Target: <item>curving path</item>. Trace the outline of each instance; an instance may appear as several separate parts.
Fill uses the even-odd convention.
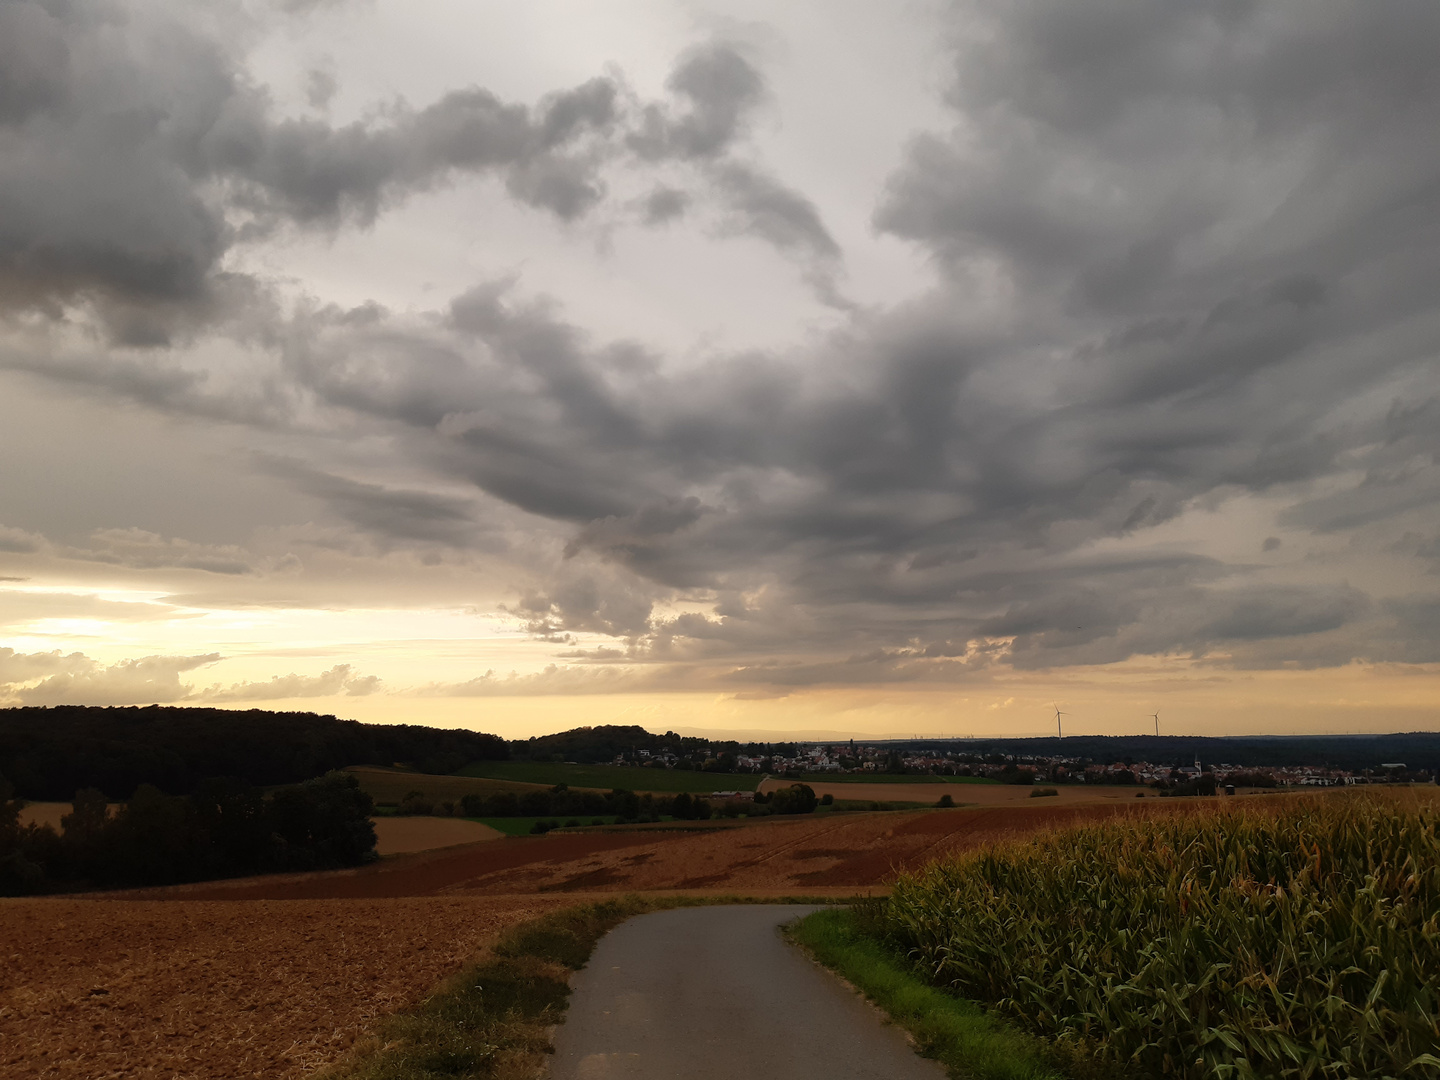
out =
[[[815,909],[795,904],[679,909],[640,916],[621,925],[601,941],[587,967],[577,974],[566,1022],[557,1030],[551,1080],[702,1080],[770,1076],[809,1080],[939,1080],[946,1074],[937,1063],[916,1057],[901,1030],[883,1024],[879,1012],[781,938],[779,926]]]

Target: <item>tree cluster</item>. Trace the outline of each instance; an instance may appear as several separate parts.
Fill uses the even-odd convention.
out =
[[[636,725],[602,725],[593,727],[581,727],[549,735],[514,741],[509,746],[514,757],[542,761],[565,761],[586,764],[610,762],[621,756],[644,750],[654,753],[669,749],[673,751],[704,751],[708,744],[708,740],[678,736],[673,731],[659,736]]]
[[[464,796],[455,809],[464,817],[555,817],[584,818],[613,817],[619,822],[655,821],[663,815],[682,820],[705,820],[711,816],[711,803],[683,792],[671,797],[642,794],[620,789],[603,793],[595,791],[573,791],[564,784],[551,789],[519,793],[506,792],[488,796],[473,794]],[[408,798],[400,805],[400,812],[432,813],[434,808],[410,802]]]
[[[78,791],[58,834],[52,827],[19,824],[23,801],[15,798],[10,784],[0,777],[0,895],[18,895],[89,888],[164,885],[276,871],[311,871],[353,866],[374,859],[376,838],[370,819],[373,804],[350,773],[334,773],[269,793],[235,779],[208,779],[187,796],[167,795],[151,784],[141,784],[117,813],[111,813],[105,793],[93,788]]]
[[[772,813],[785,815],[810,813],[814,811],[819,802],[814,790],[807,784],[793,784],[788,787],[779,789],[767,795],[757,792],[755,798],[756,804],[767,804]]]
[[[0,769],[23,798],[63,801],[82,788],[95,788],[114,800],[129,798],[144,783],[175,795],[195,792],[208,777],[232,776],[255,786],[292,784],[355,764],[393,765],[402,761],[432,775],[454,773],[473,761],[507,758],[506,742],[497,736],[462,730],[445,730],[412,725],[374,725],[309,713],[150,706],[119,708],[61,706],[0,710]]]
[[[659,768],[726,773],[737,771],[737,755],[770,759],[772,752],[771,744],[754,742],[742,744],[736,741],[683,736],[671,731],[656,735],[636,725],[602,725],[593,727],[580,727],[549,735],[514,741],[508,744],[511,756],[525,760],[590,764],[623,761],[630,764]],[[787,749],[790,757],[795,753],[794,744],[779,744],[772,748],[776,755]],[[760,771],[774,771],[768,759]]]
[[[810,813],[821,802],[834,802],[829,796],[820,801],[808,785],[797,784],[770,794],[756,793],[754,800],[728,799],[718,803],[684,792],[669,796],[618,789],[607,792],[572,790],[562,784],[550,789],[520,793],[504,792],[491,795],[467,794],[456,803],[437,802],[418,791],[409,792],[396,807],[397,815],[455,815],[472,818],[515,817],[590,819],[613,817],[618,823],[657,821],[664,815],[678,820],[709,820],[714,814],[727,817]]]

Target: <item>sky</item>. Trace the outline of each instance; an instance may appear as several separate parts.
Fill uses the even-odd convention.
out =
[[[0,0],[0,705],[179,704],[312,710],[372,721],[472,727],[516,738],[587,724],[798,736],[1094,733],[1211,734],[1433,730],[1440,724],[1440,11],[1434,0],[1282,0],[938,2],[623,0]]]

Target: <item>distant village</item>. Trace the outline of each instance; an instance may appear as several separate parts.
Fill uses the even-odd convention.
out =
[[[1440,782],[1429,769],[1408,767],[1405,762],[1386,762],[1372,768],[1331,768],[1301,765],[1262,768],[1196,760],[1183,763],[1129,760],[1098,762],[1082,757],[972,753],[959,749],[900,749],[878,745],[857,745],[853,740],[842,743],[794,744],[749,744],[708,754],[639,749],[617,754],[613,764],[652,768],[691,769],[721,773],[758,773],[797,779],[852,774],[883,774],[902,784],[909,776],[932,775],[986,778],[1003,783],[1124,785],[1152,788],[1162,794],[1217,794],[1242,789]]]

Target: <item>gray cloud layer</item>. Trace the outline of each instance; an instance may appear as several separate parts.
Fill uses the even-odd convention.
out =
[[[1248,562],[1138,544],[1148,531],[1240,493],[1283,506],[1278,523],[1302,538],[1332,537],[1434,570],[1440,536],[1435,465],[1440,446],[1440,325],[1432,282],[1440,279],[1440,9],[1429,3],[1207,3],[1146,8],[1034,0],[960,25],[948,101],[954,129],[915,136],[875,210],[875,227],[924,248],[941,274],[935,291],[887,313],[855,313],[846,331],[803,355],[722,355],[682,368],[634,343],[597,344],[549,302],[526,300],[504,283],[483,283],[427,315],[311,304],[284,316],[251,299],[247,341],[267,362],[248,386],[212,385],[166,354],[13,356],[8,362],[194,416],[220,416],[314,439],[314,461],[264,464],[382,543],[478,552],[511,568],[521,598],[511,610],[545,638],[592,630],[624,639],[627,661],[701,666],[744,684],[953,678],[997,662],[1035,669],[1170,652],[1243,667],[1434,659],[1436,590],[1402,599],[1337,578],[1323,560],[1270,574],[1261,558],[1293,547],[1255,540]],[[667,103],[637,103],[615,78],[597,79],[522,107],[474,87],[344,127],[272,117],[266,97],[211,40],[117,23],[80,6],[15,4],[3,10],[0,94],[0,293],[11,310],[95,297],[116,305],[120,339],[157,344],[174,307],[198,310],[239,287],[219,270],[228,247],[279,225],[346,229],[457,173],[494,172],[514,199],[569,220],[602,204],[606,162],[685,168],[735,228],[794,256],[830,292],[843,254],[811,201],[735,151],[767,89],[760,70],[729,45],[702,46],[677,61]],[[414,478],[412,488],[360,476],[344,445],[357,432],[384,439]],[[658,180],[641,213],[653,225],[682,219],[695,196]],[[657,616],[661,601],[709,606],[710,615]],[[453,693],[496,693],[506,682],[489,676]],[[31,534],[8,528],[0,544],[25,551]]]
[[[398,101],[370,118],[337,127],[321,119],[278,117],[268,93],[245,76],[237,56],[200,30],[140,6],[13,0],[0,9],[0,308],[51,310],[80,299],[100,305],[116,341],[133,345],[166,345],[179,323],[247,301],[252,284],[220,271],[228,249],[286,226],[330,229],[371,223],[382,210],[462,174],[496,174],[514,199],[569,221],[590,212],[605,196],[604,166],[622,156],[697,163],[716,174],[712,185],[735,214],[736,226],[786,248],[817,249],[826,260],[838,254],[808,200],[772,179],[755,176],[726,156],[764,88],[758,71],[729,45],[713,44],[681,58],[670,83],[679,105],[640,104],[613,78],[596,78],[528,105],[508,103],[478,86],[455,91],[420,109]]]

